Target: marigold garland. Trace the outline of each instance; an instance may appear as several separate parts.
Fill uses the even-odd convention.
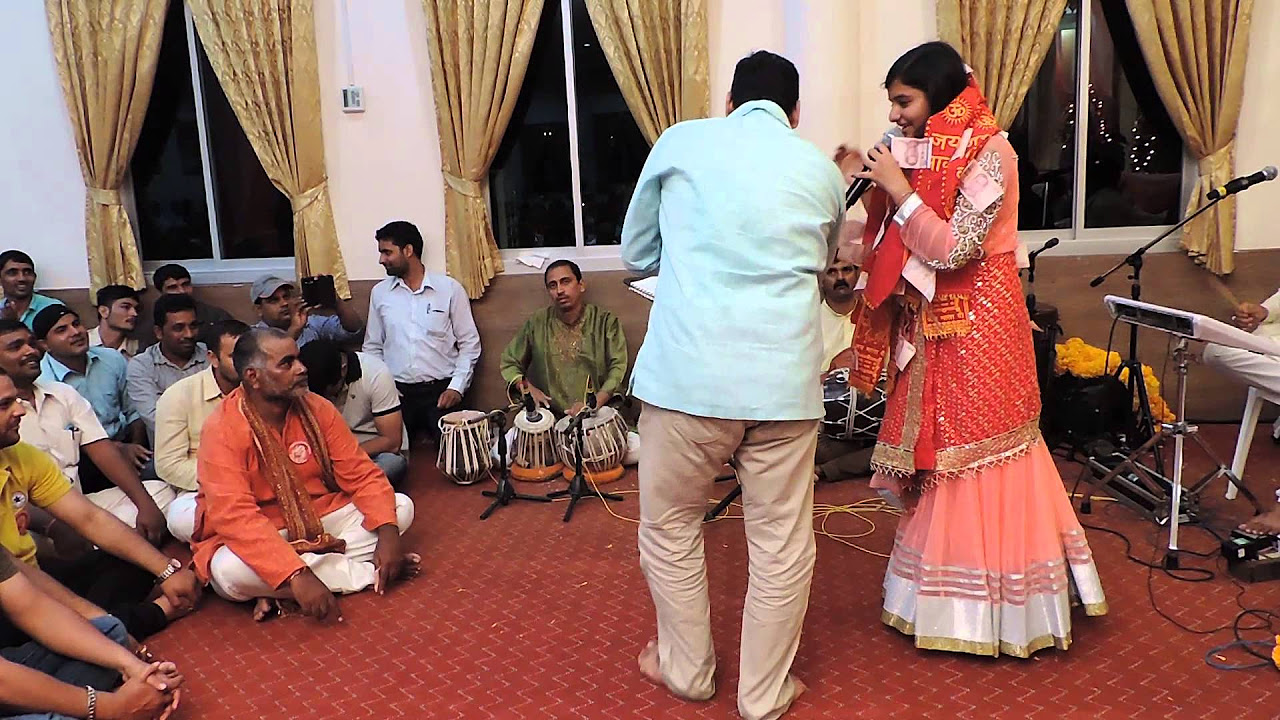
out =
[[[1101,349],[1085,343],[1082,339],[1073,337],[1056,346],[1055,374],[1069,374],[1081,378],[1094,378],[1112,372],[1111,368],[1118,368],[1123,361],[1117,352],[1108,353]],[[1151,368],[1143,364],[1142,372],[1147,394],[1153,417],[1159,422],[1171,423],[1177,419],[1160,394],[1160,382]],[[1120,370],[1118,377],[1121,382],[1128,382],[1128,368]],[[1135,397],[1135,410],[1138,403]]]

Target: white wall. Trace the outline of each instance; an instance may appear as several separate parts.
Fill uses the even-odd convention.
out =
[[[354,80],[364,88],[367,111],[350,115],[340,112],[340,88],[346,84],[347,66],[338,0],[317,0],[316,21],[326,152],[335,220],[351,279],[382,278],[371,237],[375,229],[392,218],[417,222],[426,239],[428,265],[437,270],[444,268],[442,179],[420,0],[363,0],[348,3]],[[753,49],[771,49],[795,60],[802,76],[800,133],[827,151],[842,141],[863,144],[878,137],[887,125],[887,105],[881,83],[889,64],[908,47],[935,37],[934,0],[709,0],[712,113],[721,115],[736,61]],[[8,3],[0,27],[0,82],[16,100],[0,118],[0,246],[23,248],[37,260],[42,288],[87,286],[83,242],[83,186],[53,62],[42,3]],[[1280,35],[1280,3],[1255,3],[1245,100],[1238,139],[1238,169],[1245,173],[1267,164],[1280,164],[1280,139],[1271,131],[1280,121],[1280,97],[1268,87],[1280,63],[1280,50],[1270,39]],[[1239,245],[1243,249],[1280,247],[1268,210],[1280,202],[1280,181],[1240,196]]]

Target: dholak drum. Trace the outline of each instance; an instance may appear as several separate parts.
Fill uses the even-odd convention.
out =
[[[838,368],[828,373],[824,380],[824,418],[822,424],[823,433],[833,438],[863,442],[870,446],[876,442],[888,399],[881,383],[870,397],[864,397],[854,391],[848,384],[848,368]]]
[[[490,420],[484,413],[473,410],[462,410],[446,414],[439,421],[440,436],[437,467],[457,485],[470,485],[480,481],[488,474],[493,464],[491,453],[492,441]]]
[[[555,418],[549,409],[539,408],[535,419],[531,420],[526,412],[522,410],[517,412],[513,421],[515,431],[512,446],[511,476],[517,480],[529,482],[545,482],[561,474],[563,465],[557,451],[554,432]]]
[[[623,475],[624,470],[622,464],[627,448],[627,435],[626,424],[620,415],[611,407],[602,407],[582,421],[583,431],[582,465],[585,478],[597,485],[615,481]],[[565,417],[555,424],[555,442],[564,466],[563,477],[570,481],[575,471],[574,434],[568,428],[573,417]]]

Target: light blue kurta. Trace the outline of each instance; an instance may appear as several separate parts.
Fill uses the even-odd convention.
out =
[[[744,103],[727,117],[683,122],[666,130],[654,145],[641,174],[625,220],[622,238],[622,261],[631,272],[660,271],[648,329],[633,372],[633,395],[652,405],[697,416],[742,420],[795,420],[820,418],[823,412],[820,376],[822,354],[818,278],[835,246],[843,216],[845,182],[832,159],[795,133],[779,106],[766,100]]]

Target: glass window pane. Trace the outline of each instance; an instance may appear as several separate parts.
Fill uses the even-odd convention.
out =
[[[547,0],[544,6],[529,65],[512,117],[490,170],[490,194],[494,233],[499,248],[522,248],[576,246],[575,236],[563,33],[561,6],[556,0]]]
[[[1085,227],[1164,225],[1175,223],[1181,213],[1182,141],[1166,112],[1152,82],[1125,3],[1092,0],[1089,101],[1089,129],[1086,164]]]
[[[137,213],[139,245],[142,258],[149,261],[213,258],[209,222],[183,4],[173,1],[168,8],[152,94],[130,167]]]
[[[218,81],[205,52],[197,39],[203,95],[210,147],[215,203],[218,214],[218,230],[223,259],[294,257],[291,205],[287,197],[272,185],[255,154]]]
[[[587,10],[585,0],[573,0],[574,70],[577,108],[579,160],[583,205],[584,245],[620,245],[622,224],[635,184],[648,154],[649,147],[628,108],[599,43]]]
[[[1080,13],[1077,0],[1070,0],[1048,52],[1018,114],[1009,127],[1009,139],[1018,156],[1020,189],[1019,230],[1062,229],[1071,228],[1075,177],[1075,127],[1073,119],[1077,77],[1078,27]]]

